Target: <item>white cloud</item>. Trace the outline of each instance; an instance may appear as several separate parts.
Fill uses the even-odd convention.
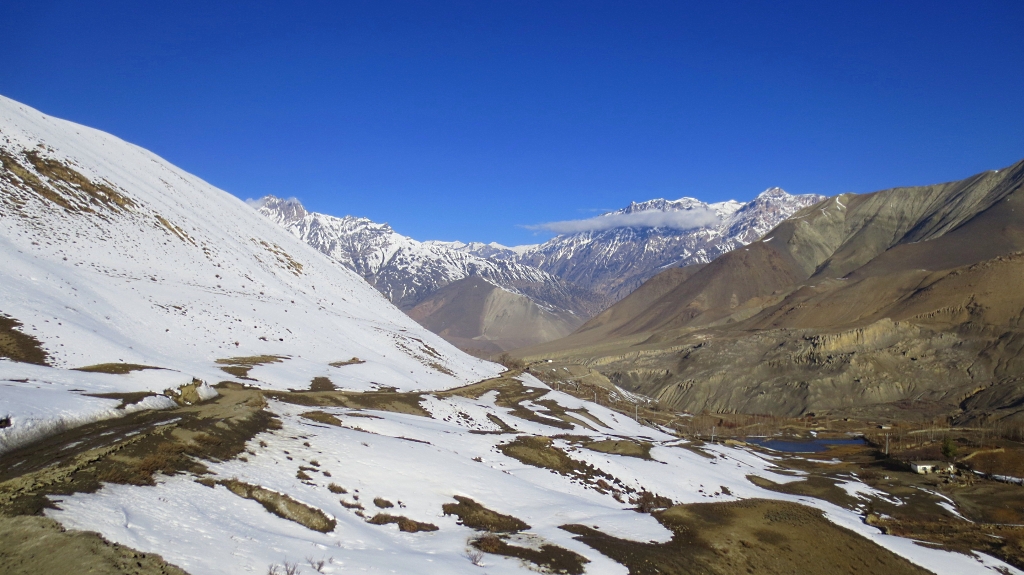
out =
[[[539,231],[548,231],[558,234],[569,234],[590,231],[600,231],[624,227],[690,229],[713,226],[721,223],[721,218],[711,209],[690,209],[674,211],[649,211],[620,214],[608,214],[585,219],[550,222],[523,226],[527,229]]]
[[[258,209],[270,202],[279,202],[283,204],[301,204],[300,200],[296,197],[291,197],[282,199],[272,195],[267,195],[258,199],[248,198],[244,200],[246,204],[255,209]]]

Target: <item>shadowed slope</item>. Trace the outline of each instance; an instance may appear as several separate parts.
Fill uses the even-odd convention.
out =
[[[493,353],[540,343],[565,336],[582,323],[580,319],[566,312],[558,312],[544,308],[528,298],[502,289],[477,276],[471,276],[445,286],[409,311],[409,315],[423,326],[462,348]]]

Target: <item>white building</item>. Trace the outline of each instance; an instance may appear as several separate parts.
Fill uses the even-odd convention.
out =
[[[954,467],[952,463],[950,463],[939,461],[914,461],[909,463],[913,471],[919,474],[940,473],[945,472],[949,473],[954,471]]]

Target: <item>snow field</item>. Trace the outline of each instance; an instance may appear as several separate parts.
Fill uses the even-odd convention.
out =
[[[680,441],[627,419],[598,434],[579,426],[567,432],[511,416],[510,409],[494,406],[494,391],[477,398],[427,396],[422,404],[433,417],[382,411],[360,411],[330,407],[314,408],[340,419],[342,427],[317,423],[300,416],[313,408],[274,402],[268,407],[282,418],[283,429],[254,437],[244,458],[208,465],[217,479],[236,479],[286,494],[337,519],[337,529],[324,535],[270,514],[254,502],[237,497],[224,487],[206,488],[183,476],[162,479],[156,487],[109,486],[97,493],[64,498],[50,516],[73,528],[98,530],[111,540],[160,555],[194,574],[265,572],[270,563],[301,562],[305,557],[334,559],[323,572],[481,573],[466,557],[467,541],[480,533],[457,524],[455,516],[443,516],[441,506],[460,494],[495,511],[517,517],[532,526],[519,540],[535,546],[547,541],[588,557],[587,573],[626,574],[626,569],[577,541],[559,525],[579,522],[617,537],[641,541],[667,541],[672,535],[653,518],[567,477],[508,458],[497,447],[521,435],[579,434],[601,439],[649,437],[655,441],[651,460],[589,451],[562,440],[553,442],[574,458],[591,463],[636,490],[646,489],[685,504],[756,497],[798,502],[821,509],[829,519],[939,574],[986,572],[1005,565],[988,557],[977,558],[926,548],[865,525],[857,513],[822,501],[763,490],[745,478],[752,474],[781,483],[801,478],[775,473],[773,460],[748,449],[708,444],[702,448],[713,460],[678,445]],[[402,533],[395,525],[372,526],[341,503],[364,505],[367,519],[379,511],[437,525],[437,532]],[[599,420],[612,423],[620,414],[555,391],[544,396],[567,408],[585,407]],[[486,573],[523,572],[518,560],[485,555]],[[488,412],[520,430],[519,434],[478,433],[492,430]],[[852,493],[869,494],[868,487],[851,480],[845,488]],[[396,507],[378,510],[374,498],[389,500]],[[348,491],[344,494],[332,493],[327,487],[333,483]],[[296,477],[301,465],[309,480]]]

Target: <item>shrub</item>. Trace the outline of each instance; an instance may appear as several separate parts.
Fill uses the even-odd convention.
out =
[[[519,359],[513,357],[507,353],[503,353],[497,358],[497,362],[510,370],[517,370],[526,368],[526,363]]]
[[[941,448],[942,455],[948,460],[952,460],[957,456],[958,450],[957,446],[951,437],[947,436],[943,440]]]

